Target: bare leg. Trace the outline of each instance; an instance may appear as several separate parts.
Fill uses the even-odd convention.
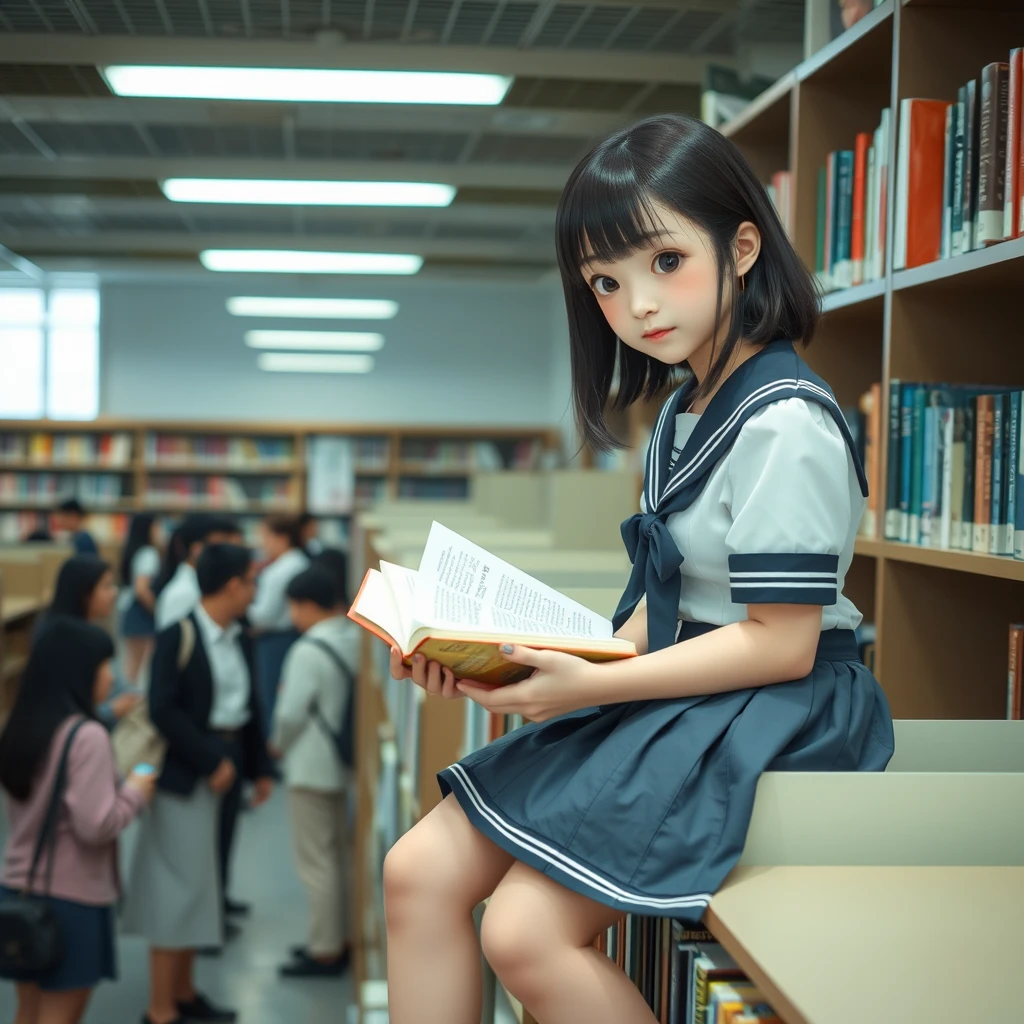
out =
[[[176,1004],[179,979],[181,975],[183,955],[186,951],[175,949],[164,949],[150,948],[150,998],[147,1015],[151,1024],[168,1024],[179,1017]]]
[[[16,990],[17,1006],[15,1024],[37,1024],[41,991],[36,983],[16,983]]]
[[[91,988],[51,992],[41,992],[37,1024],[78,1024],[85,1010],[92,992]]]
[[[479,1024],[481,1009],[480,950],[472,914],[475,906],[492,893],[513,862],[513,858],[475,830],[452,795],[446,798],[393,846],[384,864],[384,887],[388,940],[388,993],[391,1024]]]
[[[187,949],[178,951],[178,959],[174,993],[175,1002],[190,1002],[195,998],[196,994],[193,975],[194,975],[195,950]]]
[[[125,674],[129,682],[134,685],[138,679],[142,666],[153,650],[154,642],[150,637],[129,637],[124,639],[124,662]]]
[[[490,965],[511,993],[543,1024],[655,1024],[655,1018],[637,989],[616,964],[592,945],[597,936],[621,917],[623,913],[573,892],[518,861],[505,876],[487,905],[482,930],[483,949]]]

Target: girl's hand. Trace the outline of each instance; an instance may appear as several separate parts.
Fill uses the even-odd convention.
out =
[[[543,722],[555,717],[600,703],[595,697],[593,682],[596,666],[578,657],[560,652],[534,650],[523,646],[502,645],[501,652],[509,661],[534,667],[536,671],[527,679],[517,683],[490,688],[470,681],[461,681],[455,684],[456,688],[489,711],[506,714],[517,713],[532,721]]]
[[[411,678],[414,683],[424,689],[430,696],[440,696],[447,699],[459,699],[465,695],[456,688],[456,680],[451,670],[443,667],[437,662],[428,662],[424,656],[419,654],[414,655],[412,659],[413,664],[411,670],[404,665],[401,652],[396,648],[391,648],[390,669],[392,677],[397,680]]]

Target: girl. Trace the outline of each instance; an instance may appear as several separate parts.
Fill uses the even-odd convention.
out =
[[[112,614],[117,598],[117,590],[110,564],[94,555],[74,555],[62,565],[57,578],[52,604],[38,626],[35,637],[41,633],[52,618],[59,616],[81,619],[96,624],[105,623]],[[108,696],[97,709],[100,719],[110,728],[140,700],[140,695],[116,674]]]
[[[143,513],[133,517],[120,567],[122,589],[119,605],[122,613],[121,630],[125,648],[124,659],[126,676],[133,685],[137,682],[141,668],[151,653],[155,639],[155,624],[154,613],[156,600],[153,585],[161,566],[159,526],[153,514]]]
[[[256,596],[249,610],[248,617],[251,624],[258,632],[256,644],[257,677],[265,724],[269,736],[284,659],[299,634],[292,625],[286,593],[289,582],[309,566],[309,558],[304,549],[299,517],[281,514],[270,516],[263,522],[262,547],[269,560],[259,577]]]
[[[858,657],[853,631],[862,617],[842,592],[864,503],[865,479],[833,394],[796,353],[813,336],[819,309],[814,283],[793,249],[763,188],[733,144],[695,118],[668,114],[647,119],[600,142],[569,178],[557,214],[557,249],[569,320],[575,410],[583,441],[607,450],[616,444],[602,417],[617,369],[619,407],[653,395],[683,376],[658,417],[649,449],[641,511],[622,527],[634,569],[614,621],[618,635],[635,643],[639,658],[597,666],[564,654],[514,647],[505,655],[536,670],[530,679],[491,691],[416,659],[410,674],[393,651],[392,672],[444,697],[467,695],[493,712],[520,712],[533,722],[440,773],[445,799],[391,849],[384,870],[392,1024],[469,1024],[480,1016],[480,967],[471,910],[490,895],[482,927],[483,952],[504,983],[543,1024],[651,1024],[655,1018],[624,973],[591,943],[626,911],[696,921],[742,851],[758,777],[763,770],[883,770],[894,745],[886,697]]]
[[[52,855],[35,874],[31,891],[46,893],[58,919],[65,945],[64,955],[53,971],[35,981],[17,984],[17,1024],[75,1024],[81,1019],[93,988],[102,978],[116,978],[113,907],[118,898],[117,837],[152,797],[156,777],[133,774],[123,785],[118,781],[108,733],[95,719],[95,707],[106,700],[112,683],[113,642],[102,629],[81,620],[58,616],[48,620],[32,650],[11,716],[0,738],[0,785],[5,791],[10,832],[4,854],[1,892],[7,898],[25,889],[37,838],[48,806],[58,763],[71,727],[84,719],[70,744],[66,786],[58,818]],[[52,876],[47,889],[47,873],[52,863]]]

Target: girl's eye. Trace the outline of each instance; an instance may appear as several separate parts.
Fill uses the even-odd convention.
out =
[[[618,283],[612,278],[603,276],[599,276],[593,280],[592,285],[598,295],[606,296],[611,294],[619,288]]]
[[[678,269],[681,263],[682,258],[679,253],[669,252],[658,254],[653,265],[656,273],[667,274],[671,273]]]

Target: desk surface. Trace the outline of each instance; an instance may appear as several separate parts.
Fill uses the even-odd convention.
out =
[[[0,600],[0,624],[6,625],[7,623],[38,611],[44,605],[40,599],[20,596],[9,596]]]
[[[711,902],[706,917],[709,927],[762,991],[786,1024],[864,1024],[871,1021],[941,1024],[1010,1019],[1015,998],[1003,982],[1018,977],[1024,928],[1024,867],[812,867],[737,868]]]

